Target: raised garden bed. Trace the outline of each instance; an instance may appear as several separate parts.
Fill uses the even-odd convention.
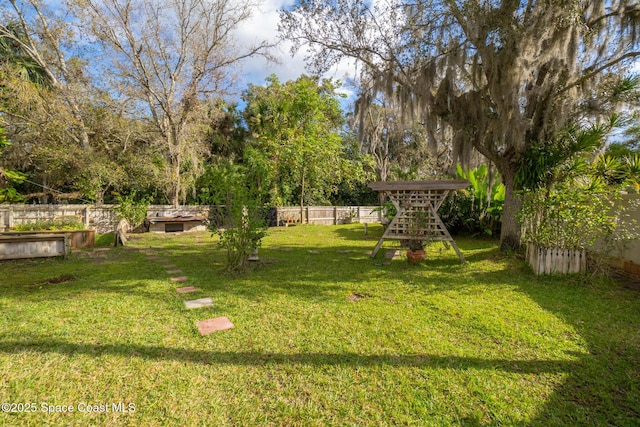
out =
[[[95,230],[47,230],[45,231],[13,231],[0,233],[0,236],[18,237],[21,236],[50,235],[63,235],[68,234],[70,237],[70,248],[75,249],[86,248],[95,246]]]
[[[70,233],[61,234],[59,233],[38,233],[30,232],[25,235],[6,235],[9,233],[3,233],[0,237],[0,260],[63,256],[66,257],[70,253],[71,239]]]

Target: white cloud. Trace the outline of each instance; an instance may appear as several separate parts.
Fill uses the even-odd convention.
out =
[[[272,74],[276,75],[281,82],[297,79],[301,74],[309,73],[305,70],[304,56],[305,50],[303,46],[293,57],[290,52],[292,43],[287,41],[281,41],[272,51],[273,55],[277,57],[280,63],[270,62],[263,58],[259,57],[249,59],[243,64],[241,80],[243,87],[250,83],[261,85],[265,83],[265,78]],[[261,6],[255,10],[253,16],[242,25],[236,32],[239,44],[255,44],[263,40],[278,42],[278,34],[279,12],[282,8],[289,7],[293,4],[295,0],[261,0]],[[355,69],[353,62],[344,61],[331,69],[324,77],[343,80],[354,77]],[[353,94],[348,88],[343,88],[340,92]]]

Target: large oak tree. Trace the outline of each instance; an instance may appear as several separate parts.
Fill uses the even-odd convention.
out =
[[[294,9],[282,12],[281,30],[283,37],[310,47],[310,65],[322,70],[345,57],[357,58],[371,83],[363,98],[376,99],[370,93],[381,92],[396,97],[406,109],[419,114],[426,123],[447,125],[467,144],[471,145],[495,164],[507,189],[501,239],[502,247],[513,247],[519,244],[520,228],[515,218],[519,205],[516,179],[528,148],[554,139],[559,130],[584,118],[580,113],[590,106],[593,95],[608,96],[601,81],[624,75],[626,68],[640,56],[640,7],[635,0],[490,0],[472,1],[450,0],[382,0],[373,2],[364,0],[300,0]],[[593,117],[598,111],[587,111]]]

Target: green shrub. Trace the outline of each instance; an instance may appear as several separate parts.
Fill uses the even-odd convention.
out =
[[[256,174],[256,170],[250,171],[242,165],[236,165],[229,162],[222,161],[216,165],[210,165],[207,172],[207,181],[210,185],[203,187],[205,191],[201,195],[202,199],[214,206],[214,211],[215,220],[211,222],[211,229],[220,236],[220,246],[225,249],[226,255],[225,267],[228,272],[241,272],[248,267],[248,259],[252,251],[260,246],[262,238],[266,235],[267,227],[265,217],[265,208],[262,202],[262,194],[260,190],[260,176]]]
[[[83,223],[79,221],[74,217],[64,217],[59,219],[47,221],[38,221],[33,223],[23,224],[12,227],[12,230],[19,231],[42,231],[65,230],[82,230],[85,228]]]
[[[500,232],[505,193],[505,188],[497,174],[492,177],[486,165],[465,172],[459,164],[457,170],[457,178],[467,180],[471,183],[467,189],[450,192],[439,210],[439,215],[449,231],[455,234],[461,233],[495,235]]]
[[[627,219],[625,205],[616,202],[620,200],[622,191],[637,187],[637,168],[630,159],[627,163],[610,157],[597,155],[605,143],[605,136],[613,129],[611,124],[585,128],[574,126],[559,134],[557,139],[529,151],[523,170],[518,178],[525,191],[521,191],[522,203],[519,218],[522,225],[523,241],[549,248],[554,247],[573,249],[591,248],[597,239],[603,239],[606,244],[636,239],[638,235],[635,224]]]
[[[135,190],[133,190],[127,195],[122,195],[116,192],[115,196],[117,204],[112,210],[120,216],[120,217],[126,219],[129,223],[132,229],[133,229],[142,224],[146,218],[149,205],[151,200],[151,196],[145,196],[138,198]]]

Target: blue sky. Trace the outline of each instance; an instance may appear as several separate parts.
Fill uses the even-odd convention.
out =
[[[242,81],[241,89],[245,88],[247,83],[264,84],[265,78],[274,72],[282,82],[295,79],[305,72],[304,63],[304,50],[299,51],[293,58],[290,53],[291,44],[283,41],[274,51],[281,60],[280,64],[269,63],[261,58],[250,59],[243,66],[241,81]],[[296,0],[259,0],[262,4],[255,12],[253,17],[240,28],[237,33],[240,41],[250,43],[262,40],[276,41],[278,36],[277,27],[279,19],[278,11],[292,6]],[[344,61],[332,69],[324,76],[344,81],[355,76],[356,68],[353,62]],[[634,73],[640,74],[640,59],[638,59],[630,71]],[[352,96],[352,91],[346,87],[341,91]]]
[[[309,74],[304,68],[304,50],[299,51],[293,58],[290,53],[291,42],[282,42],[272,51],[280,60],[279,64],[270,63],[262,58],[251,58],[243,64],[241,82],[242,80],[241,90],[249,83],[264,85],[265,79],[268,75],[275,74],[283,82],[294,79],[305,73]],[[279,18],[278,11],[291,6],[296,0],[261,0],[261,5],[255,12],[251,19],[245,22],[237,31],[239,42],[254,43],[261,40],[276,41],[278,37],[277,29]],[[349,78],[353,78],[356,70],[353,62],[344,61],[331,69],[331,70],[322,77],[336,79],[344,81]],[[352,92],[347,88],[340,91],[350,96]]]

